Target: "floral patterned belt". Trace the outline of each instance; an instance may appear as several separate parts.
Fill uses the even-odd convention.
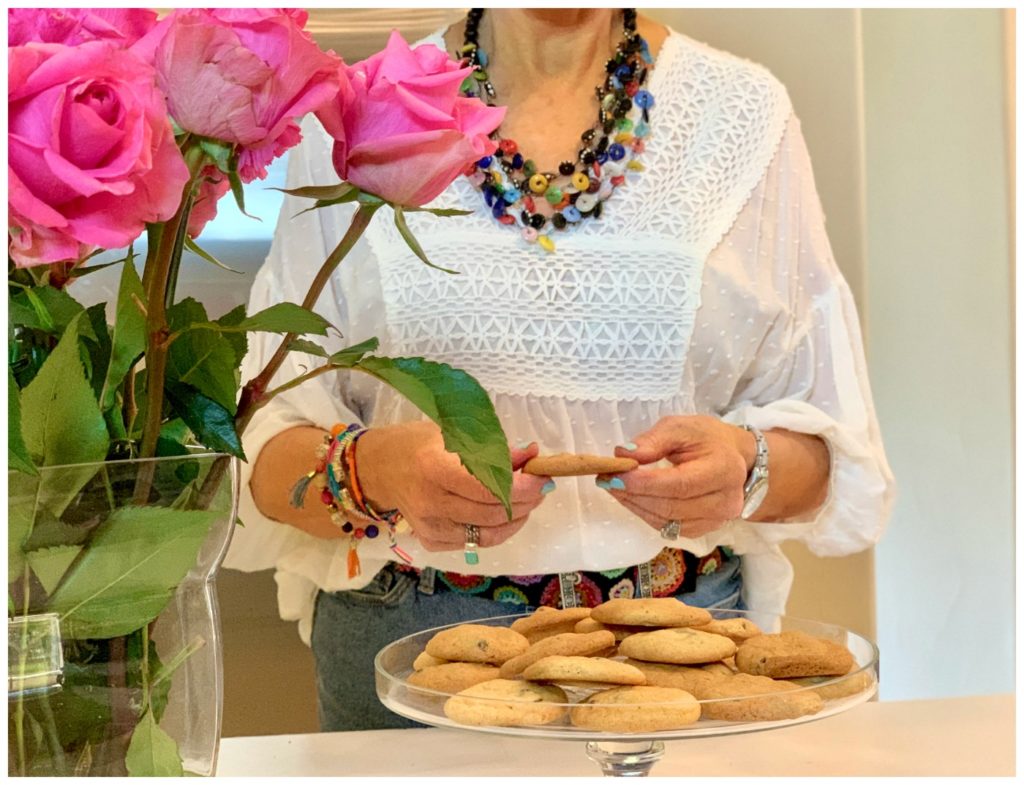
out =
[[[572,572],[574,604],[578,606],[594,607],[610,599],[639,596],[667,597],[694,591],[698,577],[715,573],[733,553],[722,545],[702,558],[677,548],[663,548],[651,561],[644,564],[596,572]],[[392,567],[400,572],[414,573],[420,576],[419,591],[428,594],[443,591],[475,595],[501,602],[534,607],[547,606],[562,609],[566,582],[565,575],[488,576],[464,574],[417,568],[395,563]]]

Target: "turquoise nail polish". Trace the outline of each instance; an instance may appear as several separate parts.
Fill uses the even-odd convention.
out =
[[[604,490],[610,490],[609,481],[600,478],[595,480],[596,486]]]
[[[633,442],[627,442],[621,446],[626,450],[630,451],[634,451],[637,449],[637,445]]]
[[[613,490],[625,490],[625,485],[623,481],[619,478],[615,476],[608,484],[608,489]]]
[[[556,485],[553,480],[549,480],[541,489],[541,494],[548,494],[556,489]]]

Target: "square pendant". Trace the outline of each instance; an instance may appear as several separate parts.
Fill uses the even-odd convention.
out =
[[[477,565],[479,562],[479,558],[478,553],[474,550],[466,550],[464,553],[465,561],[467,565]]]

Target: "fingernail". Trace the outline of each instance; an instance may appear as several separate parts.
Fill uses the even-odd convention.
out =
[[[530,446],[531,442],[525,441],[521,441],[516,444],[516,448],[521,450],[525,450]]]
[[[611,490],[625,490],[625,486],[624,481],[617,477],[612,478],[608,484],[608,488]]]
[[[609,481],[601,478],[595,480],[596,486],[602,489],[606,490],[610,489]]]
[[[637,445],[633,442],[628,442],[620,446],[624,449],[628,451],[634,451],[637,449]]]
[[[556,485],[553,480],[549,480],[541,489],[541,494],[548,494],[556,489]]]

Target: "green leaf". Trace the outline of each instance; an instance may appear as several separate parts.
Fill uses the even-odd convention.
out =
[[[56,335],[62,333],[67,327],[85,308],[65,290],[46,285],[22,290],[10,298],[13,308],[12,317],[16,323]]]
[[[94,473],[107,454],[109,438],[103,417],[84,372],[79,353],[79,328],[85,318],[84,311],[69,324],[63,336],[34,379],[21,393],[22,427],[26,447],[37,466],[76,464],[92,464],[63,472],[48,472],[41,478],[39,491],[45,503],[54,514],[58,515]]]
[[[32,289],[28,289],[23,292],[23,296],[27,299],[30,307],[30,313],[35,314],[35,321],[31,321],[31,317],[27,318],[23,317],[23,323],[29,326],[49,332],[56,331],[55,323],[48,309],[46,308],[38,294]],[[16,295],[17,298],[22,295]]]
[[[71,525],[57,518],[44,509],[38,509],[31,524],[31,533],[24,541],[22,548],[25,552],[29,552],[41,549],[81,545],[88,539],[93,527],[86,525]]]
[[[329,362],[333,365],[339,368],[350,368],[358,362],[368,353],[377,349],[379,345],[379,340],[375,337],[367,340],[359,344],[345,348],[329,356]]]
[[[131,249],[129,249],[129,256],[110,262],[93,265],[78,265],[69,274],[70,279],[77,279],[110,267],[119,264],[125,263],[131,256]]]
[[[227,173],[230,167],[230,160],[233,150],[233,145],[213,139],[207,138],[198,138],[200,148],[214,163],[220,171]]]
[[[130,368],[144,352],[146,345],[146,318],[142,307],[145,300],[145,293],[133,261],[130,257],[122,268],[111,343],[111,355],[104,379],[100,401],[101,409],[106,410],[115,405],[117,392]]]
[[[23,551],[24,544],[32,532],[35,523],[40,477],[13,473],[8,475],[8,501],[7,516],[8,546],[8,582],[12,581],[23,573],[25,563]]]
[[[211,324],[201,303],[191,298],[186,298],[173,306],[168,312],[168,321],[172,332],[185,331],[171,345],[168,354],[167,379],[172,382],[189,385],[216,402],[233,414],[237,405],[238,383],[235,372],[236,351],[232,344],[216,330],[186,330],[194,324]]]
[[[273,189],[294,197],[314,199],[320,201],[329,201],[339,199],[353,193],[353,199],[358,190],[353,184],[342,182],[336,184],[327,186],[307,186],[291,189],[274,188]]]
[[[34,550],[25,554],[25,558],[34,573],[47,593],[52,593],[68,569],[82,549],[82,545],[64,545]]]
[[[467,470],[499,499],[511,517],[510,499],[512,482],[511,460],[507,440],[487,393],[471,375],[447,365],[416,358],[364,357],[352,367],[367,373],[391,386],[418,407],[441,427],[446,450],[457,454]]]
[[[147,710],[133,732],[128,748],[125,763],[130,776],[148,776],[179,777],[184,775],[182,763],[176,742],[164,731],[158,725],[151,711]]]
[[[244,188],[239,176],[238,169],[238,155],[233,153],[229,160],[229,167],[227,172],[231,190],[236,202],[239,212],[248,217],[260,221],[257,216],[253,216],[246,212],[244,200]]]
[[[225,338],[231,345],[235,353],[235,368],[239,367],[248,350],[248,344],[247,337],[244,331],[222,331]],[[245,305],[241,304],[214,321],[216,325],[223,327],[237,327],[246,317]]]
[[[87,318],[94,338],[85,341],[82,348],[84,349],[83,362],[88,364],[87,374],[95,396],[99,402],[101,394],[106,371],[108,367],[113,347],[111,338],[106,321],[106,303],[98,303],[86,309]],[[105,417],[109,411],[104,410]],[[88,337],[83,333],[83,339]]]
[[[314,342],[303,339],[295,339],[288,344],[288,351],[302,352],[325,358],[328,357],[327,351],[322,347]]]
[[[233,273],[240,274],[244,274],[243,272],[230,267],[219,260],[200,246],[186,234],[184,238],[184,248],[208,262],[220,268]]]
[[[62,633],[65,638],[108,638],[131,633],[156,618],[165,607],[183,578],[194,565],[197,554],[212,525],[223,512],[218,510],[186,511],[162,508],[125,506],[116,510],[98,527],[86,548],[50,599],[46,610],[60,614]]]
[[[451,217],[468,215],[472,214],[472,211],[463,210],[452,208],[437,208],[415,207],[403,206],[404,212],[427,212],[440,217]]]
[[[62,689],[52,694],[49,698],[54,710],[54,720],[64,748],[69,750],[80,744],[98,745],[109,730],[110,714],[110,688],[108,684],[107,651],[106,642],[87,642],[73,641],[65,645],[64,665],[62,675]],[[101,752],[97,757],[103,757]]]
[[[366,191],[360,191],[357,196],[357,200],[360,204],[367,205],[374,205],[379,206],[390,203],[381,197]]]
[[[430,267],[452,274],[461,274],[457,271],[441,267],[432,263],[428,258],[417,240],[412,233],[406,221],[404,211],[401,206],[393,205],[395,224],[406,243],[418,258]]]
[[[22,435],[21,418],[20,391],[15,380],[12,369],[8,365],[8,463],[10,469],[37,476],[38,472],[32,461]]]
[[[332,325],[321,316],[299,305],[283,301],[244,319],[236,325],[236,330],[270,332],[284,334],[288,333],[326,335],[328,330]]]
[[[174,411],[188,426],[201,444],[215,451],[228,453],[246,461],[238,435],[235,429],[233,414],[218,403],[189,385],[169,383],[166,387],[166,395]]]

